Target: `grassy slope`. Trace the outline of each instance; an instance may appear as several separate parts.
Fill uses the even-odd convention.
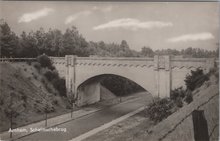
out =
[[[51,90],[48,92],[41,80],[43,76],[39,74],[33,66],[26,63],[11,63],[13,64],[5,63],[0,63],[1,72],[0,73],[0,113],[0,131],[8,130],[10,123],[10,112],[9,108],[11,99],[10,94],[12,95],[13,111],[14,111],[13,120],[13,127],[18,127],[26,124],[44,119],[45,115],[44,110],[47,102],[48,108],[50,112],[49,117],[61,114],[70,111],[65,108],[68,103],[66,99],[59,96],[55,89],[50,85]]]

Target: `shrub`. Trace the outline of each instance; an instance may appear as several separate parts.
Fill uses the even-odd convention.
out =
[[[184,100],[186,100],[184,101],[188,103],[188,104],[192,102],[193,100],[192,92],[189,90],[186,92],[186,96]]]
[[[171,92],[170,96],[171,100],[177,100],[179,98],[184,98],[185,96],[185,92],[182,87],[178,87],[180,88],[177,88],[171,91]]]
[[[33,66],[34,66],[35,69],[39,72],[40,72],[41,66],[42,65],[38,62],[35,62]]]
[[[24,68],[24,71],[27,71],[27,68]]]
[[[47,68],[46,67],[52,70],[55,68],[52,66],[52,62],[51,61],[47,55],[41,55],[37,57],[37,61],[40,63],[43,68]]]
[[[53,79],[57,79],[59,76],[57,72],[56,71],[46,70],[46,73],[45,71],[44,76],[49,80],[47,81],[52,81]]]
[[[52,81],[53,86],[57,89],[57,90],[61,96],[65,96],[66,97],[67,96],[66,93],[65,79],[59,78],[55,79]]]
[[[187,89],[192,91],[196,88],[200,87],[205,81],[209,80],[209,79],[208,75],[206,75],[204,74],[202,69],[196,69],[195,71],[191,71],[191,75],[187,75],[184,81],[185,81],[185,83],[187,87]]]
[[[148,109],[147,110],[147,114],[148,114],[150,119],[156,123],[161,121],[166,118],[170,115],[172,114],[172,109],[174,106],[173,102],[169,99],[168,98],[164,98],[162,99],[151,104],[150,104]]]
[[[181,97],[178,97],[174,102],[177,107],[179,108],[183,107],[183,102]]]

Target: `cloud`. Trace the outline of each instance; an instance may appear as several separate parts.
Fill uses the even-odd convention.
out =
[[[30,13],[26,13],[21,16],[18,21],[18,23],[26,22],[27,23],[32,21],[35,20],[39,19],[39,18],[47,16],[48,14],[54,11],[53,9],[49,8],[43,8],[43,9]]]
[[[174,25],[170,22],[153,21],[150,21],[142,22],[136,19],[126,18],[122,18],[124,19],[119,19],[111,21],[107,23],[103,24],[93,27],[93,30],[99,30],[115,28],[121,28],[133,30],[141,29],[145,29],[160,28],[173,26]]]
[[[207,32],[202,32],[204,33],[191,34],[187,34],[180,36],[168,39],[167,41],[170,42],[174,43],[179,42],[195,41],[202,40],[206,40],[213,39],[214,37],[211,33]]]
[[[95,6],[91,9],[95,11],[96,11],[100,10],[98,11],[107,12],[111,12],[113,8],[112,6],[102,7],[102,8]]]
[[[77,13],[73,15],[68,16],[65,21],[65,24],[68,24],[72,22],[82,16],[87,16],[91,14],[93,12],[89,11],[83,11],[78,13]]]

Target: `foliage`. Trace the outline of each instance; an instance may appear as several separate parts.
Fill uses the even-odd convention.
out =
[[[191,70],[191,74],[190,75],[188,74],[185,79],[186,80],[184,80],[188,90],[192,91],[196,88],[200,87],[205,81],[209,80],[209,79],[208,75],[204,74],[202,69],[196,69],[195,71]]]
[[[166,118],[170,115],[172,114],[172,108],[174,107],[174,103],[169,99],[168,98],[164,98],[162,99],[150,104],[149,107],[148,109],[147,107],[147,114],[148,114],[150,119],[156,123],[161,121]]]
[[[17,36],[16,36],[14,32],[12,32],[8,24],[2,19],[0,21],[0,45],[1,49],[0,47],[1,52],[0,55],[2,57],[12,57],[17,55],[16,49],[18,44],[18,40],[19,41]]]
[[[143,88],[130,80],[129,80],[126,78],[121,77],[114,75],[110,75],[103,77],[101,81],[101,84],[108,89],[114,93],[115,95],[120,96],[125,96],[132,93],[139,91],[144,90]]]
[[[60,95],[66,97],[67,96],[66,93],[65,79],[60,78],[56,78],[54,79],[53,79],[52,83],[53,85],[58,91]]]
[[[178,99],[179,98],[184,98],[185,96],[185,89],[184,91],[182,87],[178,87],[180,88],[177,88],[171,91],[170,97],[172,101],[173,99],[174,101]]]
[[[188,105],[190,103],[193,101],[193,96],[191,91],[189,89],[186,93],[185,99],[184,99],[186,103],[187,101]]]
[[[50,59],[47,55],[41,55],[37,57],[37,61],[41,64],[41,67],[46,68],[46,67],[52,70],[55,68],[52,66],[52,63]]]
[[[148,57],[153,57],[154,55],[154,54],[153,50],[149,47],[143,47],[141,50],[141,55]]]
[[[46,70],[46,73],[45,71],[44,75],[47,79],[48,80],[51,82],[52,80],[58,78],[59,76],[57,72],[55,71],[50,70]]]
[[[34,62],[33,64],[34,68],[36,68],[39,73],[41,69],[41,64],[38,62]]]
[[[20,36],[17,36],[10,28],[6,22],[2,19],[0,23],[0,37],[1,57],[17,57],[34,58],[44,53],[50,56],[60,56],[71,55],[73,54],[79,56],[91,56],[89,55],[98,56],[121,57],[152,57],[155,55],[180,55],[184,57],[194,57],[198,58],[205,57],[218,57],[218,47],[216,51],[211,51],[195,48],[189,47],[180,51],[175,49],[167,49],[157,50],[153,51],[150,47],[142,47],[142,51],[137,51],[131,50],[126,40],[122,40],[120,44],[116,43],[106,43],[102,41],[98,42],[88,42],[79,32],[76,27],[67,28],[64,33],[57,29],[50,29],[46,32],[43,28],[38,29],[38,30],[27,33],[23,31]]]

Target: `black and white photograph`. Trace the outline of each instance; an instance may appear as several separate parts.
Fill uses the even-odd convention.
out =
[[[219,141],[219,53],[220,31],[220,1],[185,1],[180,2],[170,1],[106,1],[102,0],[54,1],[6,1],[2,0],[0,4],[0,141]]]

